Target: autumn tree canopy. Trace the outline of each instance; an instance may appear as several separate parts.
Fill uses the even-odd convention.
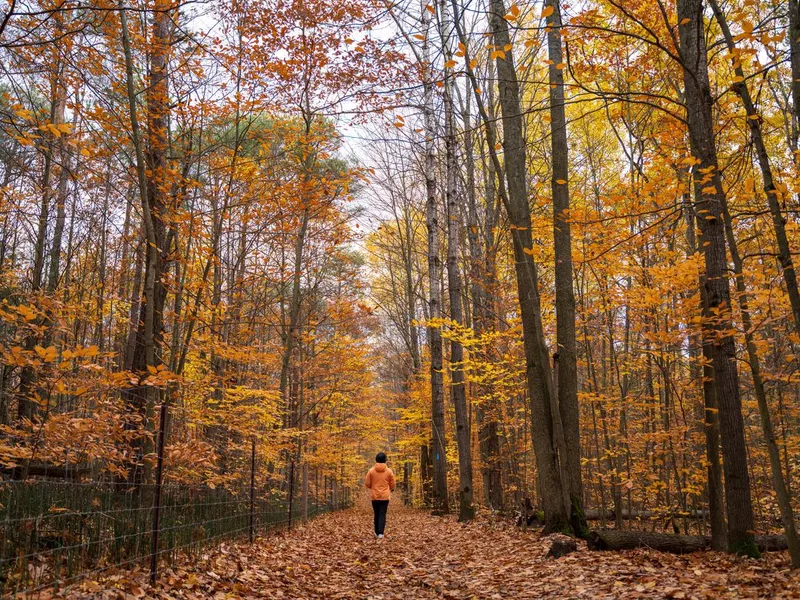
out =
[[[798,465],[800,298],[795,264],[800,243],[800,9],[796,0],[527,2],[503,0],[233,0],[229,2],[166,0],[8,0],[0,9],[0,467],[4,478],[112,482],[140,486],[165,481],[230,489],[247,484],[256,461],[279,493],[307,504],[314,482],[355,491],[374,452],[385,450],[398,476],[404,503],[468,521],[484,511],[542,521],[545,530],[586,538],[595,527],[708,535],[713,548],[758,557],[760,534],[781,532],[795,568],[800,564],[793,486]]]

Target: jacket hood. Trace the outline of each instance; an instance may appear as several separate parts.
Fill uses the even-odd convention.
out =
[[[381,472],[381,473],[387,470],[387,465],[384,463],[376,463],[374,469],[377,472]]]

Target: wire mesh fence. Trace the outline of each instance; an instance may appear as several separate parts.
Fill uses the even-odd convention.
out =
[[[173,483],[157,484],[131,484],[112,482],[75,482],[43,479],[31,481],[0,481],[0,597],[9,597],[55,587],[61,587],[110,568],[127,568],[151,561],[151,578],[155,579],[159,560],[172,561],[180,555],[190,555],[224,540],[257,535],[348,506],[351,500],[346,490],[314,490],[305,498],[294,498],[294,486],[258,485],[253,472],[248,485],[233,489],[229,487],[190,486]]]

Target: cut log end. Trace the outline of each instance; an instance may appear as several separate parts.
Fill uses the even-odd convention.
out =
[[[558,538],[553,540],[550,548],[546,556],[548,558],[559,558],[567,555],[573,552],[577,551],[577,544],[575,540],[567,538]]]

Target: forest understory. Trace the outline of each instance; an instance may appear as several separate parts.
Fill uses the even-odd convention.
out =
[[[225,544],[193,560],[165,571],[157,588],[148,587],[146,571],[116,573],[99,580],[88,581],[53,596],[81,599],[182,598],[242,599],[246,598],[323,599],[504,599],[543,598],[639,599],[800,598],[800,573],[791,571],[788,552],[769,553],[757,560],[708,551],[679,556],[643,549],[612,552],[589,551],[584,542],[578,542],[578,551],[557,559],[546,557],[555,536],[543,536],[537,528],[523,532],[505,519],[496,519],[485,513],[469,523],[458,523],[454,517],[434,517],[423,511],[391,506],[385,540],[376,540],[371,530],[372,517],[363,506],[324,516],[294,530],[259,539],[252,545]]]

